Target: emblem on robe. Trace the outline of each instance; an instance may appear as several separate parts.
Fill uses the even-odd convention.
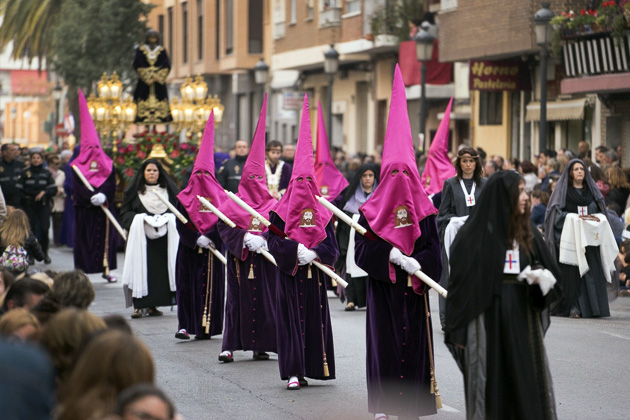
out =
[[[395,215],[395,228],[400,228],[410,226],[412,225],[407,206],[402,205],[397,207],[394,211]]]
[[[236,165],[235,164],[234,169],[235,173],[238,174],[239,174],[240,170],[240,166]]]
[[[325,197],[327,197],[329,194],[329,187],[327,185],[323,185],[320,189],[321,195]]]
[[[315,227],[314,212],[314,210],[310,208],[307,208],[301,211],[301,217],[299,227],[304,227],[308,228],[311,227]]]
[[[0,173],[4,171],[4,167],[0,166]]]
[[[248,227],[247,230],[251,232],[262,232],[261,223],[259,219],[253,216],[252,216]]]
[[[92,172],[97,172],[99,170],[98,166],[98,162],[96,161],[91,161],[89,167],[89,171]]]
[[[211,210],[200,202],[199,205],[199,213],[206,212],[211,212]],[[203,197],[210,203],[212,203],[212,200],[209,198],[211,197]]]
[[[430,176],[427,176],[425,184],[425,187],[429,187],[431,182],[431,180]]]

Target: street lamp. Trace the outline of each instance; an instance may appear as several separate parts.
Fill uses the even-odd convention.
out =
[[[328,135],[329,147],[333,148],[332,147],[332,91],[334,76],[337,73],[339,65],[339,53],[335,50],[334,46],[331,42],[329,49],[324,53],[324,72],[329,75],[328,100]]]
[[[533,17],[535,28],[536,43],[541,47],[540,58],[541,73],[540,100],[539,138],[539,154],[546,149],[547,139],[547,68],[548,46],[551,38],[551,27],[549,23],[555,14],[549,8],[550,2],[542,2],[542,8],[535,13]]]
[[[59,80],[57,80],[52,92],[52,95],[55,102],[55,113],[53,127],[53,135],[55,136],[59,147],[63,146],[59,143],[59,136],[57,136],[55,132],[56,130],[56,126],[59,121],[60,111],[60,103],[62,95],[62,88]]]
[[[426,71],[427,63],[431,60],[433,53],[433,46],[435,38],[428,30],[429,23],[423,22],[421,26],[421,30],[415,36],[417,60],[421,63],[421,95],[419,128],[420,140],[421,145],[424,145],[426,111]]]

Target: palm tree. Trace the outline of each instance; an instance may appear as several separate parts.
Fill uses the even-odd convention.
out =
[[[26,58],[30,63],[33,58],[38,58],[41,66],[42,60],[52,53],[53,38],[51,36],[51,31],[54,26],[64,0],[0,0],[0,14],[4,18],[0,27],[0,48],[4,48],[13,41],[12,59]]]

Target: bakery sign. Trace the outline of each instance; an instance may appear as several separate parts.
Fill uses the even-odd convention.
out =
[[[525,62],[519,61],[481,61],[471,60],[469,68],[469,90],[492,91],[518,91],[531,89],[531,82],[529,76],[529,71]]]

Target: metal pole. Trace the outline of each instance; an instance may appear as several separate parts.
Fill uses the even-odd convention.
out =
[[[539,153],[546,151],[547,139],[547,108],[546,110],[547,102],[547,61],[548,53],[546,48],[544,45],[541,50],[541,59],[540,63],[541,67],[541,76],[540,99],[540,109],[539,132]]]
[[[425,127],[426,111],[426,72],[427,62],[423,61],[421,63],[421,89],[420,120],[420,127],[419,129],[421,146],[424,150]]]
[[[328,101],[328,135],[329,147],[332,153],[332,90],[334,78],[334,74],[329,74]]]

